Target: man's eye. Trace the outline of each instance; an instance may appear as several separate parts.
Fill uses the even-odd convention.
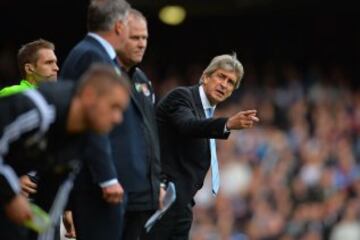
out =
[[[218,74],[218,77],[222,79],[224,79],[225,78],[223,74]]]

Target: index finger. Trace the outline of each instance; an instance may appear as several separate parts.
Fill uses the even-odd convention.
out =
[[[257,110],[246,110],[241,112],[245,115],[253,115],[257,113]]]
[[[256,122],[259,122],[260,120],[258,117],[254,116],[250,116],[250,120],[251,119]]]
[[[24,185],[28,187],[30,187],[36,189],[37,188],[37,184],[31,181],[27,182],[24,184]]]

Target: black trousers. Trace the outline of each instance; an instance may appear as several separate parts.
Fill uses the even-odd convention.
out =
[[[78,193],[72,195],[70,208],[73,212],[74,223],[77,237],[76,240],[98,240],[102,239],[111,240],[121,240],[121,236],[124,213],[124,208],[123,204],[109,204],[103,200],[100,194],[94,194]]]
[[[153,227],[149,233],[145,235],[144,240],[188,240],[192,222],[193,218],[192,209],[191,203],[185,206],[180,206],[175,203],[163,216]]]
[[[124,229],[122,237],[122,240],[133,240],[146,239],[145,236],[145,230],[144,226],[146,222],[151,216],[155,211],[153,210],[149,210],[151,211],[126,211],[124,221]]]

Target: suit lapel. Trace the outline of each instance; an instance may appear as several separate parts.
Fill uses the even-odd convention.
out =
[[[193,102],[195,106],[195,110],[197,114],[200,119],[206,119],[206,117],[203,106],[201,100],[199,89],[200,84],[195,86],[191,87],[190,88],[192,95]],[[210,158],[210,142],[208,139],[204,139],[204,146],[208,147],[206,148]]]
[[[159,147],[158,146],[158,135],[155,120],[153,120],[149,112],[150,111],[149,107],[150,108],[154,107],[149,105],[145,99],[143,99],[140,103],[140,98],[145,96],[141,96],[142,93],[137,92],[136,87],[135,89],[135,84],[134,80],[130,77],[131,85],[131,91],[130,95],[133,102],[135,106],[135,108],[137,108],[139,112],[142,117],[144,126],[148,129],[150,140],[154,145],[155,148]],[[159,159],[160,156],[157,154],[160,153],[160,150],[154,150],[155,155],[155,159]],[[148,111],[147,113],[144,111]]]
[[[146,102],[145,104],[146,101],[142,101],[145,103],[143,105],[140,101],[140,97],[143,97],[138,95],[141,93],[138,93],[135,87],[135,83],[133,77],[132,79],[128,72],[127,73],[123,67],[122,68],[119,62],[117,67],[120,69],[121,73],[125,75],[128,79],[130,83],[131,87],[130,95],[131,99],[135,106],[135,107],[139,112],[143,119],[144,124],[152,134],[150,135],[154,135],[153,130],[155,127],[152,126],[150,121],[152,120],[150,119],[148,119],[147,115],[145,112],[145,108],[150,106],[145,106]],[[114,65],[116,65],[115,62]]]
[[[203,107],[201,100],[201,99],[199,91],[199,86],[201,85],[198,85],[190,87],[191,93],[192,93],[192,97],[194,101],[193,102],[195,106],[195,110],[200,118],[200,119],[204,119],[206,118]]]
[[[149,115],[145,113],[146,107],[153,107],[151,106],[145,106],[146,103],[147,105],[146,101],[143,101],[144,104],[141,103],[139,98],[141,97],[135,88],[135,83],[133,79],[131,78],[130,77],[126,71],[122,69],[122,72],[127,75],[131,84],[131,89],[130,93],[131,99],[139,112],[143,119],[144,126],[146,127],[151,134],[150,133],[150,138],[151,136],[153,142],[156,142],[156,139],[154,139],[157,134],[157,133],[153,131],[157,131],[157,129],[153,122],[148,116]]]
[[[122,72],[127,76],[131,84],[131,91],[130,93],[131,99],[134,103],[135,106],[138,110],[144,119],[146,116],[146,115],[143,108],[139,98],[140,98],[139,94],[136,89],[135,87],[135,83],[134,81],[126,71],[122,68],[121,67]]]
[[[144,119],[146,115],[145,116],[144,110],[140,101],[139,97],[140,97],[138,92],[136,92],[135,85],[134,83],[130,84],[132,85],[131,90],[131,98],[133,101],[136,107],[139,111],[141,114]]]

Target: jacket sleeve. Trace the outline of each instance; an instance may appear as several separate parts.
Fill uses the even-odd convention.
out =
[[[13,197],[20,193],[21,188],[20,187],[19,180],[13,169],[8,165],[5,164],[1,156],[0,157],[0,205],[5,204],[10,201]]]
[[[117,179],[117,177],[114,164],[112,160],[110,143],[107,135],[100,135],[93,133],[89,133],[87,137],[87,144],[84,155],[85,166],[89,168],[93,183],[100,184],[109,180]],[[74,81],[78,81],[82,74],[94,63],[105,63],[112,64],[92,48],[88,46],[85,48],[78,48],[70,52],[63,65],[60,75],[62,78]]]
[[[85,152],[85,159],[84,159],[86,163],[89,168],[90,172],[93,182],[99,185],[107,181],[117,179],[116,170],[113,161],[111,152],[111,148],[108,136],[106,135],[100,135],[93,133],[89,133],[87,139],[88,143]]]
[[[201,138],[213,138],[226,139],[229,135],[229,133],[224,131],[227,118],[219,118],[201,119],[195,114],[198,110],[191,99],[192,97],[191,93],[188,89],[184,88],[177,88],[164,98],[159,104],[157,110],[157,117],[158,121],[168,121],[180,134],[192,137]]]
[[[0,99],[0,112],[4,114],[0,114],[0,200],[1,204],[7,203],[12,198],[19,193],[21,189],[20,187],[19,180],[13,168],[11,159],[7,163],[4,158],[10,148],[10,144],[17,141],[25,136],[26,139],[30,139],[38,135],[41,124],[41,119],[40,114],[36,107],[30,99],[22,94],[18,94]]]

